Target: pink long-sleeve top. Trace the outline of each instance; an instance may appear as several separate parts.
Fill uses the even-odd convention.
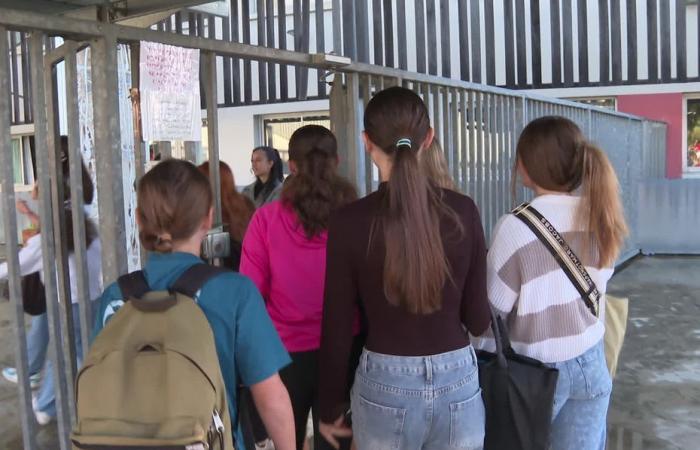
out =
[[[320,346],[326,267],[326,251],[327,235],[326,231],[309,239],[291,206],[280,201],[275,201],[264,206],[256,211],[249,225],[243,243],[240,272],[252,279],[260,291],[265,301],[268,312],[288,352],[317,350]],[[354,330],[355,334],[359,328],[359,322],[356,317]]]

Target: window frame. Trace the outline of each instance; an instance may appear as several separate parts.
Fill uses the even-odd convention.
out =
[[[683,124],[682,145],[682,165],[683,169],[682,174],[684,178],[700,178],[700,167],[689,167],[688,164],[688,120],[687,116],[688,112],[688,104],[689,100],[696,100],[700,101],[700,94],[685,94],[683,97],[683,105],[682,120]]]

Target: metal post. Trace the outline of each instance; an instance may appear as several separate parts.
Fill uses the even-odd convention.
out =
[[[146,154],[146,149],[142,134],[142,126],[140,102],[140,43],[132,43],[130,47],[131,69],[131,86],[130,93],[132,104],[133,125],[134,137],[134,160],[135,172],[134,189],[137,190],[138,184],[145,173],[145,162],[148,158]],[[145,264],[147,253],[139,241],[139,256],[141,268]]]
[[[10,300],[14,306],[14,317],[16,345],[14,346],[16,367],[17,372],[20,410],[20,420],[23,433],[23,449],[32,450],[37,448],[35,436],[35,422],[32,409],[31,391],[29,379],[26,335],[24,324],[25,316],[23,308],[20,279],[19,250],[16,239],[18,230],[17,220],[15,212],[15,204],[14,181],[10,127],[10,96],[2,94],[0,98],[0,178],[2,182],[2,204],[6,246]],[[0,56],[0,92],[5,93],[10,92],[8,59]],[[0,26],[0,55],[8,55],[7,31],[6,27]]]
[[[92,73],[93,109],[95,139],[96,175],[98,187],[99,225],[102,248],[102,261],[103,283],[106,287],[128,271],[126,245],[124,198],[122,174],[122,161],[120,133],[117,72],[117,49],[116,40],[113,35],[107,34],[103,37],[95,40],[91,43],[92,50],[91,55]]]
[[[92,324],[92,308],[89,287],[89,271],[87,261],[87,247],[84,204],[82,161],[80,149],[80,133],[77,79],[77,60],[75,52],[70,52],[65,59],[66,71],[66,90],[68,141],[68,148],[73,230],[66,230],[73,233],[74,239],[74,258],[76,283],[79,305],[79,317],[81,329],[82,356],[83,361],[87,354],[89,338],[91,334]]]
[[[195,164],[199,163],[198,162],[197,156],[198,154],[198,142],[190,141],[185,141],[184,145],[185,151],[185,159]]]
[[[46,294],[50,340],[49,353],[53,364],[59,440],[61,450],[70,450],[69,434],[71,426],[70,415],[67,405],[64,374],[65,364],[61,339],[59,313],[57,309],[57,291],[56,278],[52,269],[56,264],[54,225],[52,218],[51,184],[46,182],[50,180],[49,153],[47,138],[47,112],[45,102],[45,98],[43,55],[44,33],[36,32],[31,35],[30,57],[33,83],[32,109],[34,114],[35,130],[35,140],[37,159],[37,168],[39,184],[39,212],[41,227],[42,251],[42,262],[46,275],[43,280]]]
[[[345,87],[343,83],[343,74],[335,73],[329,98],[329,105],[331,129],[339,142],[349,142],[348,123],[346,101]],[[338,172],[350,180],[355,182],[351,175],[351,171],[349,163],[350,159],[350,149],[345,145],[341,145],[338,150],[339,152],[339,161]]]
[[[221,191],[219,165],[219,151],[218,118],[217,79],[216,54],[211,52],[205,52],[201,59],[204,66],[205,79],[204,84],[207,113],[207,122],[209,158],[209,171],[211,184],[215,202],[215,223],[218,225],[222,223],[221,196]]]
[[[65,378],[59,377],[59,381],[66,394],[65,408],[70,412],[71,425],[75,419],[73,383],[77,372],[77,362],[73,321],[67,241],[66,236],[68,232],[65,217],[65,196],[62,154],[59,133],[59,119],[57,85],[57,67],[49,63],[44,65],[44,85],[46,96],[47,137],[48,163],[50,176],[52,211],[54,227],[56,260],[58,264],[54,263],[57,272],[58,288],[58,310],[61,323],[63,354],[65,361]]]

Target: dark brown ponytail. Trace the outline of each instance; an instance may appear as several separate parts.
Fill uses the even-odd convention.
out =
[[[316,125],[307,125],[296,130],[290,138],[289,147],[289,158],[296,166],[296,173],[291,176],[285,184],[281,195],[282,201],[291,205],[298,217],[308,238],[312,238],[327,229],[329,217],[334,210],[356,199],[356,191],[350,183],[337,174],[337,143],[334,135],[326,128]]]
[[[455,213],[444,204],[441,197],[442,191],[430,184],[420,165],[417,154],[429,134],[430,126],[427,108],[419,96],[406,88],[393,87],[377,93],[368,104],[364,116],[364,126],[367,137],[393,159],[393,163],[378,224],[383,232],[385,244],[385,257],[383,277],[385,295],[390,303],[400,305],[415,314],[428,314],[441,309],[443,288],[451,273],[442,243],[440,220],[444,215],[455,217]]]

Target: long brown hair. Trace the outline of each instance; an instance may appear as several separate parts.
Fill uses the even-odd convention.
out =
[[[581,201],[576,212],[576,223],[591,232],[599,254],[598,268],[612,265],[617,258],[628,232],[621,200],[618,180],[613,168],[604,152],[587,140],[576,124],[567,118],[554,116],[548,116],[534,120],[527,125],[519,138],[516,150],[517,159],[522,165],[532,182],[539,187],[550,191],[570,193],[580,188]]]
[[[229,232],[234,240],[241,242],[244,236],[249,223],[255,210],[255,206],[250,199],[240,194],[236,189],[234,176],[229,166],[224,162],[220,160],[219,165],[221,193],[222,214],[224,222],[229,225]],[[210,172],[209,161],[207,161],[198,166],[199,171],[209,178]]]
[[[282,201],[291,205],[303,227],[308,238],[312,238],[327,229],[330,215],[336,209],[356,199],[357,195],[353,186],[337,173],[338,152],[336,139],[332,132],[326,128],[318,125],[307,125],[296,130],[292,135],[289,142],[289,159],[295,163],[297,170],[285,184],[281,195]]]
[[[183,160],[169,159],[159,163],[142,177],[138,185],[136,211],[139,224],[139,236],[142,244],[147,250],[165,253],[171,252],[174,242],[186,239],[192,236],[209,213],[212,205],[213,197],[208,179],[192,164]]]
[[[444,189],[457,190],[455,183],[450,173],[448,165],[442,148],[437,138],[434,138],[431,144],[420,152],[419,157],[421,166],[429,180],[436,185]]]
[[[385,244],[385,257],[383,273],[384,291],[389,302],[401,306],[414,314],[428,314],[440,309],[442,305],[442,291],[445,283],[450,277],[450,270],[442,242],[439,220],[446,215],[454,217],[455,213],[444,204],[441,191],[430,184],[418,160],[417,153],[429,134],[430,124],[427,108],[419,96],[407,89],[400,87],[392,87],[377,93],[367,105],[364,116],[364,128],[369,140],[392,158],[393,162],[391,173],[377,224],[383,232]]]

